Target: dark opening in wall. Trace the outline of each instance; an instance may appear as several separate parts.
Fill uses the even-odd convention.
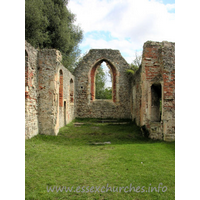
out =
[[[74,103],[74,86],[73,79],[71,79],[70,82],[70,103]]]
[[[59,106],[62,107],[63,107],[63,73],[61,69],[59,72],[60,79],[59,80],[60,83],[59,86]]]
[[[162,105],[162,89],[161,84],[153,84],[151,87],[151,121],[158,122],[162,121],[161,120],[161,115],[162,109],[161,111]]]
[[[25,51],[25,58],[28,57],[28,54],[26,50]]]
[[[64,125],[66,125],[66,101],[64,101]]]

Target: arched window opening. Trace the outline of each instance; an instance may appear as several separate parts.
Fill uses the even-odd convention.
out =
[[[112,99],[114,103],[115,101],[116,103],[116,77],[117,73],[115,68],[109,61],[105,60],[101,60],[92,67],[90,75],[91,81],[91,100],[100,99]]]
[[[158,122],[162,121],[161,120],[162,110],[162,89],[161,84],[153,84],[151,87],[151,121]]]
[[[62,70],[60,70],[59,75],[60,76],[59,81],[60,85],[59,83],[59,106],[62,107],[63,107],[63,74]]]
[[[102,62],[98,68],[96,69],[95,78],[95,99],[112,99],[112,74],[111,69],[107,66],[106,62]]]
[[[70,82],[70,103],[74,103],[74,86],[73,79],[71,79]]]

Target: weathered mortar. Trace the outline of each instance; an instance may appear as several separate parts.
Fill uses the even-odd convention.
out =
[[[70,122],[74,117],[74,105],[70,101],[70,79],[74,79],[74,76],[60,63],[62,58],[61,53],[57,50],[51,49],[53,50],[44,50],[40,51],[38,59],[39,63],[39,95],[39,125],[40,133],[42,134],[57,135],[60,127],[62,127],[66,124]],[[62,102],[59,106],[59,96],[60,74],[60,70],[62,71],[63,81],[63,86]],[[66,109],[64,112],[64,100],[65,102]],[[65,122],[64,120],[65,117]]]
[[[39,52],[38,59],[38,77],[39,81],[38,85],[39,89],[39,126],[40,134],[57,135],[59,128],[58,120],[57,120],[59,112],[59,107],[58,103],[59,95],[58,97],[59,89],[58,91],[59,86],[58,77],[55,76],[58,72],[59,60],[55,59],[57,58],[57,53],[59,53],[55,50],[53,49],[51,50],[43,50]]]
[[[70,79],[74,80],[74,76],[61,64],[62,57],[61,53],[57,50],[53,49],[46,49],[39,51],[35,50],[31,45],[26,42],[26,48],[28,55],[28,60],[26,55],[25,58],[25,86],[27,91],[25,92],[26,98],[25,96],[26,101],[25,110],[26,129],[25,134],[26,134],[26,138],[30,138],[38,133],[42,134],[51,135],[57,135],[60,127],[62,127],[71,121],[74,117],[74,103],[70,103]],[[60,77],[59,73],[62,69],[63,77],[63,87],[62,106],[59,105],[59,95]]]
[[[141,83],[141,67],[140,66],[138,70],[130,77],[131,87],[130,98],[131,112],[132,120],[136,122],[136,124],[140,125],[140,117],[141,101],[142,94]]]
[[[70,84],[70,80],[74,80],[72,81],[75,82],[75,78],[64,66],[60,65],[59,70],[60,68],[63,72],[63,101],[66,102],[66,110],[64,110],[64,104],[63,102],[63,107],[59,107],[59,128],[64,126],[70,122],[74,119],[74,102],[71,102],[71,99],[74,98],[70,96],[70,89],[71,91]],[[73,84],[73,90],[75,90],[75,84]],[[64,113],[65,111],[65,115]]]
[[[132,118],[135,119],[136,123],[141,126],[145,125],[149,131],[150,135],[150,138],[157,139],[163,139],[167,141],[175,140],[175,43],[167,42],[153,42],[149,41],[144,44],[143,51],[142,61],[142,65],[139,71],[133,76],[132,80],[132,84],[133,90],[131,94],[133,99],[135,98],[135,104],[133,100],[131,104],[132,112]],[[152,92],[152,86],[153,84],[161,86],[162,113],[160,122],[154,121],[159,117],[153,115],[157,115],[157,112],[152,104],[152,99],[154,94]],[[136,97],[134,97],[134,91],[136,91]]]
[[[81,118],[131,118],[130,107],[130,100],[129,96],[130,90],[130,86],[128,78],[126,71],[130,67],[127,62],[123,58],[118,50],[104,49],[92,49],[83,59],[79,66],[75,70],[75,80],[76,84],[75,99],[75,116]],[[113,92],[113,100],[107,101],[109,100],[99,100],[93,99],[94,91],[92,91],[94,82],[95,71],[97,66],[103,61],[107,62],[111,67],[113,74],[116,78],[116,81],[113,77],[113,88],[116,88]]]
[[[25,41],[25,118],[26,122],[25,127],[25,138],[30,138],[38,134],[57,135],[60,127],[62,127],[71,121],[74,117],[87,118],[132,118],[138,125],[146,127],[150,134],[150,138],[155,139],[163,139],[167,141],[175,140],[175,44],[170,42],[148,42],[144,44],[142,60],[142,65],[132,77],[125,72],[129,67],[128,63],[125,61],[118,50],[104,49],[96,49],[90,50],[76,69],[74,77],[61,63],[62,55],[58,50],[52,49],[47,49],[38,51]],[[95,72],[97,68],[104,60],[109,65],[113,75],[113,100],[95,100]],[[162,112],[161,117],[159,110],[159,97],[162,101]]]
[[[39,129],[38,128],[38,103],[37,99],[38,95],[37,90],[38,86],[37,67],[37,57],[38,51],[31,46],[30,44],[25,41],[25,138],[27,139],[33,137],[33,136],[38,134]]]

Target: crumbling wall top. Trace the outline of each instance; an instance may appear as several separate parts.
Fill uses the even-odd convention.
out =
[[[90,68],[96,64],[96,63],[104,61],[107,61],[111,63],[116,67],[118,68],[119,64],[122,68],[129,68],[129,64],[126,61],[122,56],[119,50],[107,49],[90,49],[90,50],[83,58],[80,62],[76,69],[75,70],[75,75],[77,71],[79,71],[80,67],[82,70],[83,66],[85,68]]]
[[[90,49],[89,53],[94,53],[98,52],[105,53],[115,53],[120,54],[120,51],[119,50],[109,49]]]
[[[169,47],[167,48],[175,46],[175,42],[161,41],[163,42],[150,41],[148,41],[144,43],[143,48],[144,49],[146,47],[158,46],[163,47]]]
[[[62,60],[62,55],[60,51],[55,49],[44,49],[40,51],[40,55],[45,55],[47,60],[57,62],[61,62]]]

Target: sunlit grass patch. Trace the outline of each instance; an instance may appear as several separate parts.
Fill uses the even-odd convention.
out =
[[[77,119],[60,129],[58,136],[53,136],[39,135],[31,139],[26,141],[26,199],[167,199],[174,199],[175,183],[175,149],[175,142],[168,143],[163,141],[153,141],[142,137],[140,130],[134,123],[122,124],[122,125],[106,123],[96,123],[99,119]],[[145,192],[136,192],[132,191],[126,193],[123,188],[121,190],[121,192],[86,192],[86,187],[106,187],[107,183],[111,187],[125,187],[131,185],[137,187],[145,186]],[[80,186],[82,192],[64,192],[47,192],[47,187],[51,186],[74,187],[75,189]],[[167,187],[167,191],[163,193],[161,188],[159,192],[148,192],[148,188],[155,187],[157,188],[160,183]],[[98,145],[91,145],[91,143],[97,143],[109,142],[112,144]],[[74,127],[75,122],[84,123],[81,127]]]

